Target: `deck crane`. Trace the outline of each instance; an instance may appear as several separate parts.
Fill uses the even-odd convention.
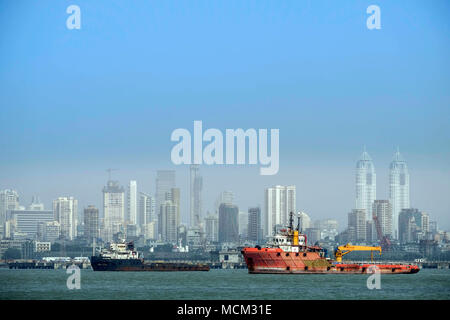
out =
[[[336,261],[338,262],[342,262],[342,258],[344,255],[349,253],[353,251],[371,251],[371,262],[373,262],[373,251],[379,251],[380,256],[383,249],[379,246],[375,247],[371,246],[359,246],[347,244],[343,246],[339,246],[337,250],[335,252]]]

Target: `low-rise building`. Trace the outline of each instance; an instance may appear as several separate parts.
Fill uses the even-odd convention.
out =
[[[35,251],[36,253],[43,252],[47,252],[51,251],[51,242],[40,242],[36,241],[35,244]]]

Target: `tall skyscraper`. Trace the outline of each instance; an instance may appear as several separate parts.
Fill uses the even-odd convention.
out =
[[[356,209],[364,209],[366,214],[366,220],[372,220],[372,209],[373,203],[376,198],[376,175],[374,166],[371,158],[364,148],[364,150],[360,158],[357,162],[356,169]]]
[[[366,222],[366,214],[365,209],[353,209],[348,215],[348,234],[350,242],[356,243],[361,242],[365,242],[367,237],[366,230],[367,225]]]
[[[389,186],[389,195],[390,201],[392,205],[393,221],[393,234],[397,239],[399,230],[398,229],[398,223],[399,215],[402,209],[406,209],[410,208],[410,198],[409,175],[408,168],[406,162],[403,158],[398,150],[394,155],[393,160],[390,165]]]
[[[176,221],[177,227],[181,222],[181,217],[180,212],[181,214],[180,207],[180,189],[178,188],[171,188],[170,193],[169,191],[166,195],[166,200],[170,200],[176,207]]]
[[[153,222],[156,223],[157,221],[156,206],[154,197],[148,194],[141,192],[139,192],[139,205],[138,224],[142,227],[149,223]]]
[[[246,239],[248,234],[248,212],[244,211],[239,211],[238,216],[239,234],[241,238],[242,239]]]
[[[234,193],[231,191],[224,191],[220,193],[215,202],[215,206],[216,214],[218,214],[220,205],[223,203],[230,204],[232,204],[234,200]]]
[[[208,215],[205,219],[205,230],[206,240],[210,241],[211,242],[217,242],[218,240],[218,216],[214,215]]]
[[[175,188],[176,184],[175,177],[175,171],[173,170],[158,170],[157,172],[156,183],[156,207],[159,212],[160,206],[165,200],[166,202],[166,193],[171,191],[172,188]]]
[[[64,239],[68,240],[72,240],[77,236],[76,229],[77,225],[78,207],[78,201],[72,197],[60,197],[53,201],[53,211],[55,220],[59,222],[61,230],[61,235]]]
[[[104,229],[104,233],[103,237],[105,241],[109,241],[113,239],[113,235],[123,230],[125,222],[125,195],[124,188],[119,185],[118,181],[109,180],[107,184],[103,189],[103,207]]]
[[[284,226],[288,224],[288,220],[290,212],[296,212],[296,189],[295,185],[287,186],[276,185],[276,186],[269,188],[265,189],[265,235],[271,236],[276,225]]]
[[[253,208],[249,208],[248,211],[248,234],[247,238],[249,241],[253,241],[257,243],[258,243],[262,242],[263,238],[262,233],[262,225],[261,221],[262,219],[261,214],[261,210],[258,206]]]
[[[425,240],[428,232],[430,231],[429,220],[429,215],[414,208],[409,208],[407,209],[402,209],[399,216],[399,240],[401,244],[416,242],[420,240]]]
[[[232,204],[228,204],[222,203],[219,208],[219,243],[237,243],[239,240],[239,228],[238,215],[239,211],[238,207]]]
[[[7,212],[13,210],[18,210],[19,208],[19,196],[16,190],[6,189],[1,191],[0,192],[0,225],[2,225],[7,219]]]
[[[389,237],[387,238],[392,238],[392,207],[389,201],[387,200],[375,200],[373,206],[373,214],[376,216],[381,228],[381,231],[383,235]]]
[[[166,200],[161,204],[160,208],[160,212],[158,222],[158,230],[162,240],[171,243],[176,244],[178,239],[178,228],[180,224],[180,188],[173,188],[168,192],[166,194]]]
[[[202,191],[203,181],[199,171],[199,165],[193,164],[190,167],[190,225],[193,227],[198,227],[202,219],[202,199],[201,195]]]
[[[99,231],[99,210],[94,206],[89,204],[88,208],[84,208],[84,235],[90,244],[91,243],[100,236]]]
[[[134,179],[129,182],[127,193],[127,220],[132,224],[137,224],[138,222],[138,209],[137,188],[137,183]]]

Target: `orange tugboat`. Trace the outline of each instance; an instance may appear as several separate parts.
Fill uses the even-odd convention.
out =
[[[355,263],[342,263],[342,256],[352,251],[357,250],[371,251],[373,260],[373,251],[378,251],[381,255],[381,247],[352,246],[348,244],[344,246],[338,247],[335,253],[336,261],[333,261],[325,257],[326,252],[323,248],[316,246],[308,246],[306,236],[298,232],[300,228],[293,230],[293,215],[291,212],[289,228],[280,230],[280,233],[272,237],[268,243],[267,247],[262,248],[257,245],[255,248],[247,247],[241,250],[247,265],[249,273],[256,274],[260,273],[301,274],[351,274],[372,273],[371,267],[376,266],[381,274],[410,274],[419,272],[419,267],[415,265],[403,264]]]

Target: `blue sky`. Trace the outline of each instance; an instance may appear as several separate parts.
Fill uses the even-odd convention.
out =
[[[274,177],[259,177],[256,168],[205,168],[205,180],[210,182],[204,198],[212,198],[225,187],[239,191],[243,210],[257,202],[263,204],[263,189],[274,183],[293,183],[300,190],[298,207],[307,207],[313,217],[335,216],[346,224],[346,214],[354,204],[354,165],[364,144],[374,159],[379,177],[380,198],[387,198],[384,176],[397,145],[408,160],[412,177],[412,205],[427,211],[450,228],[449,182],[450,178],[450,40],[450,4],[445,1],[263,1],[42,1],[0,1],[0,188],[14,187],[21,191],[25,202],[36,192],[49,204],[52,198],[65,194],[74,194],[83,206],[89,203],[101,204],[100,190],[106,179],[106,167],[121,168],[116,174],[123,184],[134,178],[149,192],[154,192],[153,178],[155,169],[170,167],[171,133],[176,127],[192,130],[193,120],[202,120],[204,128],[280,128],[280,173]],[[381,30],[368,30],[366,9],[371,3],[381,7]],[[67,8],[72,3],[81,8],[81,30],[66,29]],[[185,168],[177,167],[181,187]],[[215,199],[205,200],[206,210]]]

